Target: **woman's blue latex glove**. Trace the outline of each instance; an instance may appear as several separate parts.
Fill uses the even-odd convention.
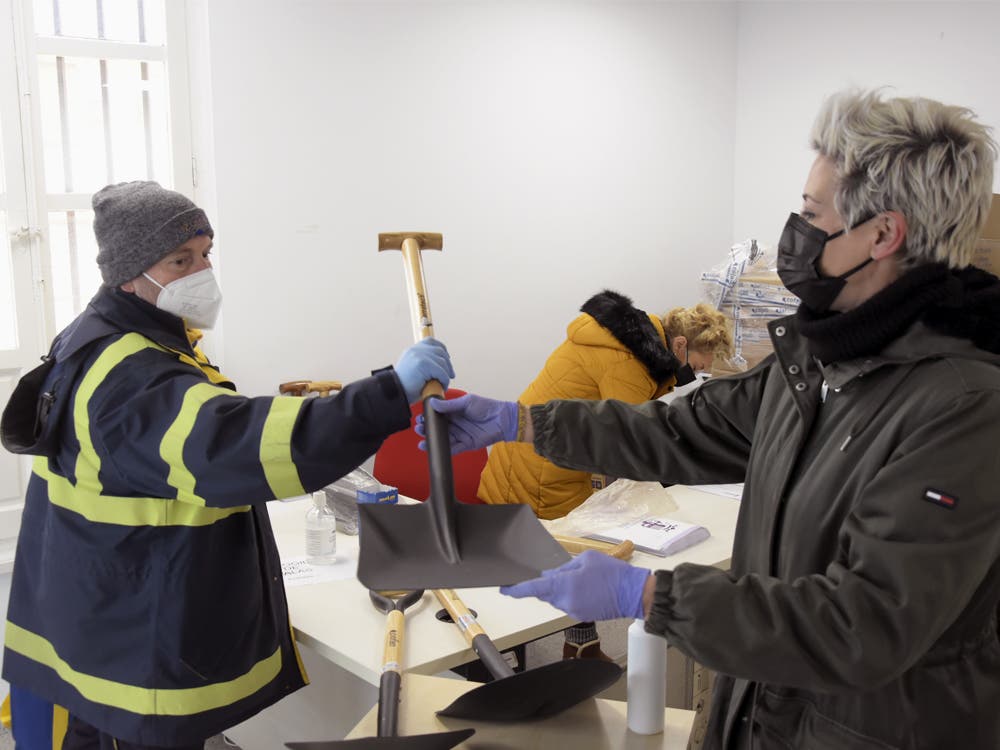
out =
[[[433,399],[429,401],[431,408],[450,417],[449,430],[449,441],[452,454],[485,447],[499,441],[513,441],[517,439],[518,421],[518,403],[489,399],[471,394],[467,394],[451,400]],[[422,413],[416,418],[415,431],[422,437],[426,437],[426,430]],[[421,450],[426,450],[426,440],[421,440],[418,446]]]
[[[644,619],[643,593],[650,571],[593,550],[588,550],[562,566],[544,571],[541,577],[509,586],[500,586],[500,592],[514,598],[535,597],[552,605],[582,622],[605,620],[626,617]]]
[[[419,401],[421,392],[428,381],[437,380],[446,389],[454,373],[449,354],[444,344],[433,338],[425,338],[404,351],[394,367],[396,373],[403,387],[408,403]]]

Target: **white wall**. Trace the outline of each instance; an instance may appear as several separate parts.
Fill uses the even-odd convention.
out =
[[[217,241],[225,299],[222,365],[246,393],[272,393],[279,381],[302,377],[354,379],[395,360],[412,339],[401,257],[376,251],[379,231],[433,230],[444,233],[444,253],[427,253],[425,268],[436,333],[452,350],[459,386],[500,397],[514,397],[531,380],[585,299],[605,286],[617,289],[651,312],[697,300],[696,273],[723,258],[732,237],[733,122],[736,111],[736,13],[732,3],[376,2],[213,0],[208,4],[218,196]]]
[[[1000,89],[995,82],[1000,66],[1000,3],[995,2],[750,2],[738,4],[739,26],[735,177],[734,237],[755,236],[774,245],[790,211],[799,211],[806,174],[814,156],[809,147],[809,133],[815,116],[825,96],[847,87],[876,88],[884,85],[888,96],[924,96],[973,109],[981,121],[1000,129]],[[1000,192],[1000,171],[995,172],[994,192]]]
[[[899,95],[925,95],[972,107],[985,122],[1000,125],[1000,94],[990,78],[1000,67],[1000,2],[521,2],[196,0],[207,5],[215,141],[218,244],[225,301],[225,334],[214,354],[246,393],[271,393],[279,381],[300,377],[353,379],[394,360],[411,338],[401,259],[375,250],[378,232],[408,229],[444,232],[445,251],[426,255],[425,267],[436,331],[452,350],[460,386],[500,397],[514,397],[535,374],[584,299],[604,286],[614,287],[651,312],[697,300],[697,273],[721,261],[730,244],[751,236],[773,245],[789,211],[796,210],[809,162],[808,131],[823,97],[845,86],[888,86]]]

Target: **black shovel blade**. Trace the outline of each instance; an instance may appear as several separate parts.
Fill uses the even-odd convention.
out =
[[[439,542],[442,532],[433,515],[433,506],[430,501],[419,505],[360,504],[360,526],[358,579],[366,588],[379,590],[402,589],[468,588],[508,585],[540,576],[543,570],[556,567],[570,560],[570,556],[541,525],[528,505],[469,505],[454,503],[449,509],[455,526],[447,531],[454,546],[450,550]]]
[[[284,743],[291,750],[450,750],[476,733],[474,729],[468,728],[459,730],[408,736],[380,737],[370,737],[347,740],[292,742]]]
[[[572,659],[552,663],[485,684],[462,695],[447,707],[436,713],[440,716],[483,721],[510,722],[543,719],[557,714],[595,696],[615,683],[625,671],[615,663],[588,659]]]

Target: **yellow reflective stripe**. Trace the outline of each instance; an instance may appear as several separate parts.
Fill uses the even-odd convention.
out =
[[[156,348],[151,341],[136,333],[128,333],[105,349],[86,373],[77,390],[74,408],[74,421],[77,438],[80,448],[74,472],[78,488],[89,489],[96,493],[100,493],[101,487],[99,479],[101,460],[94,449],[90,434],[88,407],[90,399],[112,369],[127,357],[148,348]]]
[[[61,750],[68,727],[68,712],[66,708],[58,705],[53,705],[52,726],[52,750]]]
[[[280,396],[272,399],[272,403],[263,427],[260,446],[260,461],[268,483],[276,499],[306,494],[291,455],[291,437],[295,421],[306,399]]]
[[[48,483],[48,499],[55,505],[77,513],[94,522],[127,526],[206,526],[235,514],[248,512],[252,506],[247,505],[224,508],[208,508],[171,499],[104,495],[74,486],[68,479],[50,471],[47,457],[36,456],[33,463],[33,472]]]
[[[128,333],[107,347],[88,370],[77,389],[73,415],[77,439],[80,446],[75,468],[75,485],[66,478],[49,471],[47,458],[37,457],[33,464],[33,471],[49,483],[49,500],[54,504],[80,514],[94,522],[131,526],[205,526],[234,514],[249,511],[249,505],[215,509],[165,498],[125,497],[102,494],[103,487],[99,478],[101,459],[94,448],[90,433],[88,407],[90,399],[112,370],[126,358],[145,349],[166,350],[138,333]],[[219,395],[231,395],[206,384],[199,384]],[[193,478],[189,484],[193,489]]]
[[[171,689],[146,688],[113,681],[75,670],[59,656],[52,644],[44,638],[8,621],[6,631],[6,647],[56,672],[61,679],[78,690],[83,697],[92,702],[143,715],[174,716],[187,716],[230,705],[253,694],[269,684],[280,672],[282,661],[280,647],[271,655],[259,661],[246,673],[232,680],[193,688]]]
[[[9,729],[11,726],[11,718],[10,697],[9,692],[0,704],[0,725]]]
[[[160,446],[160,455],[170,468],[167,480],[169,484],[177,489],[177,499],[183,501],[205,506],[205,500],[194,493],[196,478],[183,462],[183,447],[191,433],[201,407],[211,399],[222,396],[237,396],[232,392],[207,383],[199,383],[189,388],[185,394],[179,413],[162,438]]]

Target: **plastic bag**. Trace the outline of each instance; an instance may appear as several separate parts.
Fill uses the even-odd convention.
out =
[[[378,479],[362,468],[357,468],[324,488],[327,498],[327,503],[336,517],[338,531],[346,534],[355,535],[359,533],[359,518],[358,503],[370,502],[379,503],[398,503],[398,492],[396,488],[381,483]]]
[[[571,536],[581,536],[626,523],[651,515],[667,516],[678,508],[669,491],[658,482],[642,482],[626,479],[618,479],[590,496],[586,501],[562,518],[541,522],[550,533]]]

